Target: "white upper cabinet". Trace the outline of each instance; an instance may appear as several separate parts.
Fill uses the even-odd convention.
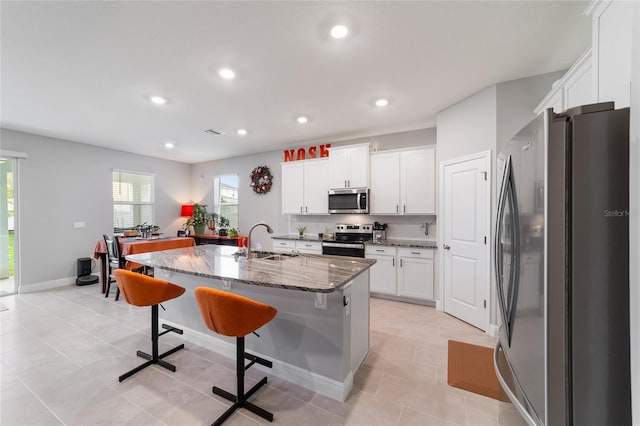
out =
[[[435,147],[400,151],[375,153],[371,155],[371,201],[370,210],[371,214],[387,215],[406,214],[435,214]]]
[[[328,193],[329,159],[316,159],[312,160],[281,163],[282,173],[282,214],[328,214]]]
[[[595,102],[603,102],[614,101],[616,109],[630,106],[631,67],[632,49],[632,21],[633,15],[632,10],[634,2],[621,0],[598,0],[592,2],[586,12],[591,14],[593,19],[592,34],[593,60],[593,88],[595,95]]]
[[[400,203],[399,199],[400,193],[400,157],[398,152],[385,153],[378,153],[372,154],[370,163],[371,167],[370,213],[383,215],[398,214]]]
[[[369,186],[369,144],[361,144],[342,147],[334,147],[330,148],[329,164],[330,186],[331,189],[351,188],[365,188]]]
[[[632,14],[633,2],[622,0],[593,0],[584,14],[592,14],[592,45],[576,62],[559,81],[554,84],[551,91],[533,111],[537,114],[548,108],[552,108],[557,113],[578,105],[614,101],[616,109],[630,106],[632,42]]]
[[[304,202],[304,166],[302,162],[291,162],[287,163],[282,163],[281,167],[282,173],[282,214],[302,214]]]
[[[404,151],[400,153],[400,186],[402,210],[402,214],[435,214],[435,148],[427,148],[427,149]]]
[[[538,105],[534,111],[537,114],[551,107],[555,113],[560,113],[572,107],[596,102],[593,90],[592,61],[592,51],[589,47],[560,80],[556,81],[551,90]]]
[[[312,160],[304,163],[304,214],[328,214],[329,159],[321,159],[319,160]]]

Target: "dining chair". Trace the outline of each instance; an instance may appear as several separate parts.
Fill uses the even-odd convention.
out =
[[[109,295],[111,283],[116,281],[114,274],[115,270],[124,268],[124,264],[121,259],[119,252],[118,242],[116,237],[111,238],[105,234],[103,236],[107,248],[108,256],[108,276],[107,280],[105,293],[105,297],[108,297]],[[115,301],[119,300],[120,290],[118,286],[116,286],[116,290]]]

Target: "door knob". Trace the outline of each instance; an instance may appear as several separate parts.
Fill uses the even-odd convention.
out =
[[[448,250],[450,249],[450,246],[446,244],[443,244],[443,249]]]

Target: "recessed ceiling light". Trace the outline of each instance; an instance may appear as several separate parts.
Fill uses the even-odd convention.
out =
[[[166,142],[164,145],[164,146],[166,149],[170,149],[174,148],[174,144],[170,142]]]
[[[243,135],[247,135],[247,133],[248,133],[246,129],[238,129],[237,131],[238,135],[245,136]]]
[[[160,96],[159,96],[153,95],[155,96],[150,96],[150,101],[156,104],[161,105],[165,104],[167,101],[166,99]]]
[[[380,98],[375,101],[375,105],[378,107],[384,107],[388,105],[388,100],[384,98]]]
[[[219,70],[218,73],[222,78],[230,80],[235,78],[235,72],[232,70],[228,68],[223,68]]]
[[[343,25],[337,25],[333,27],[332,27],[330,31],[331,36],[337,39],[341,39],[345,37],[349,34],[349,31],[347,27]]]
[[[305,116],[301,116],[297,117],[296,121],[301,124],[304,124],[308,122],[308,118]]]

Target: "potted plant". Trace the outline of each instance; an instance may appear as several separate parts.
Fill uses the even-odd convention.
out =
[[[229,231],[229,237],[237,237],[238,235],[238,230],[235,228],[231,228]]]
[[[210,217],[207,212],[206,205],[201,205],[196,203],[194,206],[192,215],[187,220],[184,225],[184,229],[187,229],[192,226],[196,235],[200,234],[204,234],[204,229],[207,224]]]
[[[301,238],[303,237],[306,230],[306,226],[300,225],[297,228],[299,235],[300,239]]]
[[[230,223],[230,222],[227,218],[223,216],[219,216],[218,227],[219,225],[219,231],[218,231],[220,236],[227,236],[228,232],[227,228],[229,227]]]

